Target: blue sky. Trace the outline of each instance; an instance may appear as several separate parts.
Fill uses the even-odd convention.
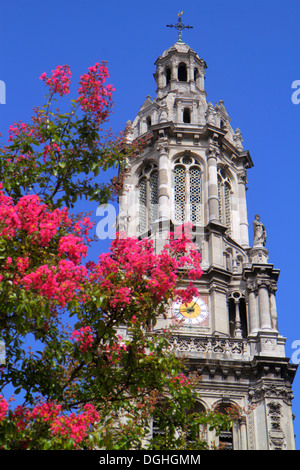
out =
[[[35,0],[17,0],[1,4],[0,59],[0,79],[6,83],[6,105],[0,105],[0,132],[5,136],[9,125],[20,120],[25,122],[30,119],[32,107],[43,103],[46,88],[38,78],[44,70],[48,73],[59,64],[70,64],[75,88],[80,75],[96,62],[107,59],[112,84],[116,87],[114,111],[110,123],[115,132],[122,130],[128,119],[133,119],[148,94],[155,97],[154,62],[162,52],[176,42],[177,34],[174,29],[166,28],[166,24],[176,23],[179,10],[184,10],[183,22],[195,28],[184,32],[183,39],[207,62],[206,85],[208,100],[214,103],[222,99],[232,120],[232,127],[240,127],[244,141],[244,147],[250,151],[255,166],[249,171],[247,197],[251,239],[253,218],[257,212],[266,226],[268,237],[266,246],[270,255],[269,261],[281,270],[277,294],[277,303],[280,333],[287,338],[286,352],[289,358],[294,353],[293,342],[300,339],[300,310],[296,294],[299,290],[299,187],[300,159],[299,150],[300,106],[292,103],[292,82],[300,79],[299,0],[210,0],[205,2],[197,0],[166,0],[146,2],[139,1],[65,0],[46,2]],[[295,380],[293,409],[295,416],[295,431],[300,449],[300,371]],[[108,248],[105,243],[97,247],[98,251]],[[97,211],[92,203],[86,210]]]

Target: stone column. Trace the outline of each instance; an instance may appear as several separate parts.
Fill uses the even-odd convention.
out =
[[[277,290],[277,286],[274,284],[273,283],[270,287],[270,310],[271,314],[272,326],[274,330],[278,331],[278,319],[277,314],[276,299],[275,294]]]
[[[269,291],[268,287],[268,282],[266,281],[259,280],[258,282],[257,280],[258,286],[259,311],[260,317],[260,326],[262,330],[272,330],[272,324],[270,308]]]
[[[246,450],[248,449],[247,442],[247,436],[246,423],[245,419],[241,419],[240,422],[240,450]]]
[[[164,219],[170,219],[170,211],[169,188],[169,159],[168,154],[167,139],[161,138],[159,142],[158,151],[159,151],[158,168],[159,173],[158,178],[159,182],[158,187],[159,212],[158,210],[159,220]]]
[[[249,334],[253,334],[258,332],[260,326],[259,321],[259,313],[258,309],[256,293],[257,291],[257,286],[255,282],[253,281],[254,282],[249,281],[247,284],[248,294],[248,301],[249,323]]]
[[[242,334],[240,317],[239,306],[239,298],[234,298],[235,306],[235,321],[234,336],[237,338],[242,338]]]
[[[240,243],[243,248],[249,248],[249,243],[248,222],[247,215],[246,192],[246,171],[244,170],[238,174],[238,191],[239,203],[240,225]]]
[[[163,135],[159,140],[157,149],[159,153],[158,166],[158,214],[158,218],[152,225],[153,231],[155,234],[154,240],[156,253],[161,252],[167,240],[170,229],[170,211],[169,188],[168,153],[168,141]]]
[[[178,79],[178,65],[176,61],[173,61],[171,65],[171,81],[176,81],[177,83]]]
[[[157,87],[159,90],[165,86],[165,82],[164,84],[165,78],[163,72],[163,68],[161,64],[159,64],[157,68]]]
[[[217,147],[210,145],[207,151],[208,171],[208,195],[209,217],[209,222],[214,221],[219,221],[219,210],[218,191],[217,162],[217,158],[219,151]]]

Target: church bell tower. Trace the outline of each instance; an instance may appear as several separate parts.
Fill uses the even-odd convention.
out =
[[[162,248],[170,231],[186,222],[192,222],[195,243],[201,253],[203,275],[195,282],[199,293],[192,306],[172,305],[167,319],[159,318],[155,328],[163,328],[170,323],[178,325],[172,337],[171,346],[176,353],[187,358],[189,371],[199,375],[199,409],[223,411],[232,406],[240,410],[241,418],[230,431],[217,437],[207,431],[208,443],[222,443],[232,449],[266,450],[295,448],[292,409],[292,384],[297,367],[285,356],[285,339],[279,334],[276,307],[276,294],[279,271],[270,263],[266,242],[266,230],[258,215],[251,225],[254,243],[249,244],[249,228],[246,199],[247,172],[254,166],[249,151],[244,149],[240,130],[232,127],[224,102],[220,99],[214,106],[207,98],[205,84],[206,62],[182,40],[182,30],[191,27],[183,25],[180,13],[178,24],[169,26],[179,29],[178,41],[156,60],[154,77],[157,89],[155,98],[147,97],[133,121],[128,122],[128,139],[132,141],[147,136],[148,143],[142,155],[129,161],[129,169],[120,198],[119,231],[124,230],[128,236],[153,238],[157,252]]]

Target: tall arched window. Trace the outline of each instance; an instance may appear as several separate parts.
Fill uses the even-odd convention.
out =
[[[185,63],[180,63],[178,67],[178,80],[181,81],[186,82],[187,80],[187,67]]]
[[[139,232],[143,233],[151,228],[151,224],[157,219],[158,215],[158,174],[157,165],[153,163],[154,164],[149,164],[144,167],[143,168],[139,175]]]
[[[228,233],[230,236],[232,229],[232,218],[231,213],[232,209],[231,198],[232,189],[230,181],[224,170],[218,170],[218,189],[219,211],[219,218],[220,222],[224,224],[228,229]]]
[[[170,83],[171,79],[171,71],[170,67],[167,67],[165,71],[166,81],[166,85],[168,85]]]
[[[152,419],[152,441],[154,448],[158,445],[164,446],[168,440],[168,424],[174,425],[172,417],[167,411],[169,407],[167,401],[160,400],[157,404]],[[189,447],[194,447],[202,441],[207,442],[207,425],[199,424],[199,420],[197,419],[200,415],[205,413],[205,407],[197,401],[192,408],[186,409],[186,414],[190,416],[190,425],[188,430],[185,430],[186,434],[186,442]],[[181,432],[180,426],[176,429],[180,434]]]
[[[204,405],[196,401],[192,409],[187,410],[187,414],[191,416],[191,425],[189,430],[189,434],[187,436],[187,442],[190,444],[194,444],[200,441],[204,441],[207,442],[207,425],[196,423],[197,422],[192,420],[193,416],[195,418],[200,415],[205,413],[205,409]]]
[[[183,113],[183,122],[186,123],[191,123],[191,110],[188,108],[184,108]]]
[[[233,431],[232,426],[231,428],[225,431],[221,431],[219,435],[219,445],[221,449],[230,450],[234,450],[233,435]],[[216,407],[215,411],[219,413],[227,414],[231,412],[236,408],[235,406],[228,403],[221,403]]]
[[[201,168],[198,162],[191,156],[184,155],[175,161],[174,172],[174,194],[175,216],[175,222],[191,221],[195,225],[200,224],[202,220],[201,199]]]

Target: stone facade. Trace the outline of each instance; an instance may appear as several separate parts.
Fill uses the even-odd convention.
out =
[[[154,77],[157,85],[156,99],[148,96],[134,120],[128,122],[128,141],[148,136],[148,144],[142,156],[129,162],[129,169],[119,201],[120,205],[119,229],[124,231],[130,236],[149,237],[155,241],[156,251],[161,249],[170,230],[186,221],[193,222],[195,243],[201,252],[203,275],[197,282],[199,294],[193,307],[196,315],[188,315],[177,305],[170,306],[168,319],[159,319],[156,329],[182,320],[170,343],[176,353],[189,358],[189,373],[198,374],[202,409],[224,409],[231,404],[241,410],[242,418],[234,426],[227,440],[234,449],[295,449],[291,403],[293,379],[297,368],[285,357],[285,339],[279,334],[276,307],[276,291],[279,272],[269,261],[266,246],[266,231],[258,215],[253,222],[254,240],[250,247],[246,195],[247,172],[253,165],[250,153],[243,148],[243,140],[239,129],[233,129],[223,101],[213,104],[207,100],[204,84],[206,64],[188,45],[179,40],[156,60]],[[208,441],[217,443],[219,438],[209,434]]]

